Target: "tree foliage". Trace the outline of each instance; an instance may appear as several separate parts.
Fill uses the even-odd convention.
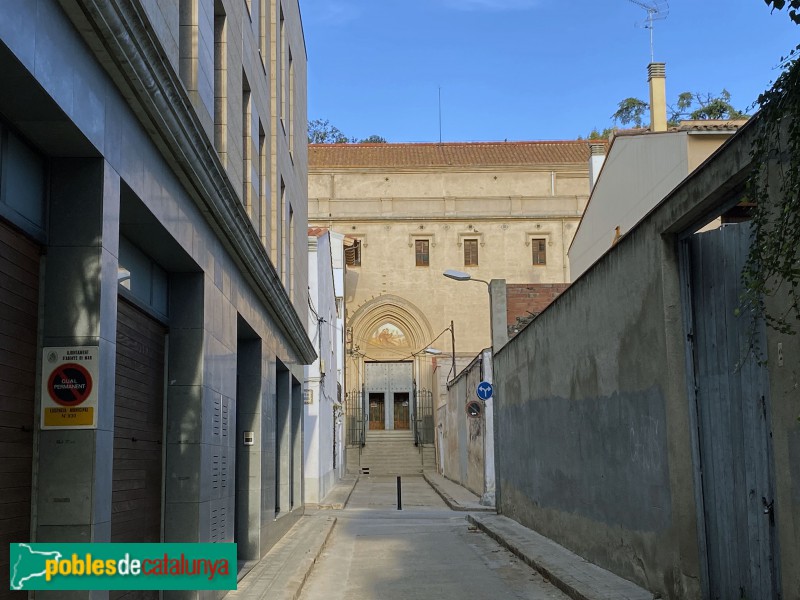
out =
[[[800,24],[800,0],[789,0],[788,2],[785,0],[764,0],[767,5],[772,7],[772,10],[782,10],[788,6],[789,10],[788,12],[789,16],[796,24]]]
[[[359,141],[358,143],[387,143],[387,140],[381,136],[374,134],[370,136]]]
[[[351,138],[346,135],[339,129],[330,123],[329,119],[316,119],[308,122],[308,143],[321,144],[362,143],[387,143],[386,139],[378,135],[372,135],[363,139]]]
[[[308,143],[324,144],[347,143],[350,141],[345,134],[326,119],[316,119],[308,122]]]
[[[630,97],[621,101],[618,105],[618,109],[611,117],[615,123],[619,123],[625,126],[632,125],[637,128],[643,127],[643,118],[649,107],[649,104],[637,98]]]
[[[731,96],[727,90],[723,89],[719,94],[692,92],[684,92],[678,95],[675,104],[669,105],[668,126],[673,127],[678,126],[681,120],[734,119],[747,118],[746,113],[735,108],[731,103]],[[624,126],[643,127],[645,114],[649,109],[649,104],[642,100],[633,97],[622,100],[618,105],[618,109],[611,117],[615,123],[619,123]]]
[[[800,317],[800,61],[798,57],[799,45],[783,61],[784,70],[769,90],[759,96],[758,131],[751,151],[752,169],[747,188],[748,199],[755,204],[751,227],[752,243],[742,275],[745,291],[741,309],[752,317],[754,326],[762,317],[769,326],[782,333],[795,334]],[[778,10],[789,7],[789,17],[800,25],[800,0],[764,0]],[[776,312],[766,309],[766,299],[779,293],[789,301]]]

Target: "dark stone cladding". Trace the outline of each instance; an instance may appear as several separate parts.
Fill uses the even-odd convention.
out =
[[[149,26],[144,10],[137,0],[58,0],[61,5],[98,59],[112,78],[147,131],[247,279],[252,285],[304,364],[309,364],[316,359],[316,353],[277,273],[236,194],[234,186],[224,170],[211,141],[207,137],[179,78],[168,61]]]

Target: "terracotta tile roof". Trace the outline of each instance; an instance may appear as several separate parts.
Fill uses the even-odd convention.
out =
[[[682,131],[734,131],[747,123],[748,119],[737,119],[733,120],[686,120],[680,121],[678,129]]]
[[[325,234],[328,230],[328,228],[320,227],[315,227],[311,226],[313,227],[308,227],[308,231],[307,233],[308,237],[319,237]]]
[[[747,123],[749,119],[735,119],[733,120],[681,120],[677,127],[670,127],[665,131],[653,132],[648,128],[642,128],[620,129],[614,132],[615,136],[655,135],[663,133],[670,133],[686,131],[707,131],[734,132]]]
[[[586,166],[590,154],[588,142],[584,140],[572,141],[498,142],[441,143],[333,144],[309,144],[309,168],[404,167],[478,167],[565,164],[574,163]]]

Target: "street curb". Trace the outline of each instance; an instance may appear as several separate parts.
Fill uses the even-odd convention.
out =
[[[483,515],[467,515],[467,520],[543,576],[557,588],[574,600],[654,600],[653,594],[635,584],[589,562],[556,543],[512,520],[500,515],[489,517],[509,520],[517,527],[528,532],[519,535],[544,541],[551,548],[538,556],[525,550],[522,546],[525,541],[508,539],[485,522]]]
[[[423,477],[425,480],[442,499],[451,510],[459,512],[488,512],[495,513],[495,507],[484,507],[482,506],[473,508],[462,505],[436,483],[427,473],[423,472]]]
[[[330,524],[328,530],[318,548],[312,548],[304,558],[299,561],[298,568],[294,576],[290,578],[286,591],[291,594],[291,600],[298,600],[301,594],[303,588],[317,560],[326,546],[331,535],[336,525],[337,521],[336,517],[328,517]]]
[[[325,499],[316,506],[320,510],[343,510],[347,505],[359,479],[358,475],[353,479],[342,479],[338,485],[343,487],[351,482],[353,483],[349,485],[349,489],[346,494],[343,501],[336,501],[325,503]]]

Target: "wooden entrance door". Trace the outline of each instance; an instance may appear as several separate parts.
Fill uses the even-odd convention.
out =
[[[394,393],[394,429],[407,430],[410,428],[410,420],[409,393]]]
[[[775,518],[772,511],[774,492],[768,380],[766,370],[748,350],[751,332],[749,319],[735,316],[742,290],[740,275],[750,246],[750,224],[744,223],[694,235],[689,241],[690,332],[688,336],[693,367],[699,452],[698,477],[701,482],[700,516],[706,550],[708,598],[714,600],[746,598],[755,600],[777,598],[779,576]],[[763,322],[758,332],[759,348],[765,348]]]
[[[369,430],[381,430],[385,429],[385,409],[384,394],[380,393],[369,393]]]

